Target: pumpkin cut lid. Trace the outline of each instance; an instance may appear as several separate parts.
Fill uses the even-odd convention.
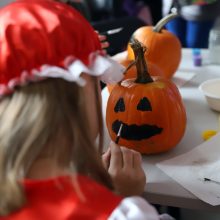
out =
[[[0,9],[0,96],[12,93],[16,86],[22,86],[32,82],[39,81],[48,78],[62,78],[65,80],[75,82],[82,86],[86,83],[80,77],[80,73],[85,72],[94,76],[100,76],[102,80],[108,83],[114,83],[122,80],[124,68],[109,57],[103,54],[101,50],[101,46],[97,34],[88,22],[75,10],[71,7],[65,4],[51,0],[20,0],[7,5]]]

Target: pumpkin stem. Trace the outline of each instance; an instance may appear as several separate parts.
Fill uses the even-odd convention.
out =
[[[144,83],[142,84],[153,82],[153,80],[150,75],[148,71],[147,65],[144,56],[144,54],[146,50],[146,46],[145,48],[138,40],[134,39],[132,39],[130,43],[131,46],[133,50],[135,56],[135,60],[137,72],[137,78],[135,82],[138,83]]]
[[[153,28],[153,32],[157,32],[160,33],[163,27],[171,20],[178,16],[178,14],[176,13],[173,13],[169,14],[160,20]]]

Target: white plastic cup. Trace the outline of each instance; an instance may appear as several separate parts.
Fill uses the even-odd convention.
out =
[[[209,37],[209,54],[210,62],[213,64],[220,64],[220,30],[214,29],[213,28],[210,32]]]

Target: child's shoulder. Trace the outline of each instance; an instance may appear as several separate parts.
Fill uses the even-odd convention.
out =
[[[31,196],[33,193],[39,195],[40,192],[44,197],[48,197],[48,200],[52,200],[50,198],[55,195],[59,198],[67,197],[72,200],[85,204],[90,202],[95,196],[96,200],[102,200],[104,196],[106,201],[108,197],[110,201],[114,201],[117,203],[123,199],[121,197],[117,196],[104,186],[98,183],[92,179],[86,176],[80,175],[76,176],[64,176],[42,180],[25,180],[24,185],[27,196]],[[95,205],[93,200],[94,203],[90,205]]]
[[[62,177],[54,178],[43,180],[24,180],[24,188],[27,200],[26,205],[22,209],[17,212],[13,214],[7,219],[20,220],[26,219],[37,220],[41,219],[42,220],[55,219],[53,220],[86,219],[106,219],[119,204],[121,202],[122,198],[113,194],[111,191],[89,178],[84,176],[77,176],[75,177],[66,176]]]
[[[158,220],[160,219],[155,209],[141,197],[132,197],[123,199],[122,197],[117,196],[105,187],[99,184],[90,178],[83,176],[69,177],[71,176],[66,176],[62,177],[54,178],[43,180],[24,180],[24,188],[27,200],[25,206],[18,211],[0,219],[1,220],[22,220],[26,219],[31,220],[47,220],[51,219],[56,220],[71,220],[69,219],[86,220],[88,219],[93,220],[107,220],[105,219],[114,220],[121,219]],[[167,220],[173,219],[165,216]]]

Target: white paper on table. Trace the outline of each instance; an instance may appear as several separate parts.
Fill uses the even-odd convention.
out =
[[[177,87],[181,87],[186,83],[192,79],[196,74],[195,72],[189,72],[177,71],[173,77],[172,76],[172,80],[176,85]]]
[[[204,181],[204,178],[209,178],[216,181],[220,181],[220,132],[209,140],[196,147],[192,150],[186,153],[171,159],[155,164],[159,168],[185,188],[201,200],[214,206],[220,205],[220,184],[214,182]]]

